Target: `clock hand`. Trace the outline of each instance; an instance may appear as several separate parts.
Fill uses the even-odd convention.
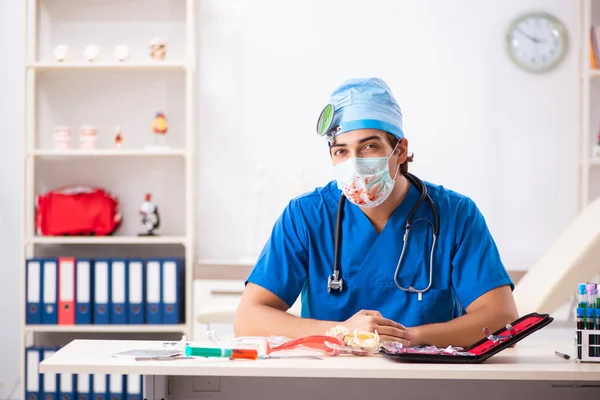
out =
[[[520,29],[517,29],[518,33],[519,32],[535,43],[538,43],[543,42],[543,41],[532,36],[528,34]]]

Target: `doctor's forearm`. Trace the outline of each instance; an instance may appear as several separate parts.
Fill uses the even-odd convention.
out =
[[[267,336],[271,335],[280,336],[284,336],[293,339],[305,336],[316,335],[322,335],[338,323],[330,321],[323,321],[297,317],[286,312],[267,305],[248,305],[240,309],[236,315],[234,326],[234,330],[235,336]]]
[[[446,347],[450,345],[462,347],[467,347],[481,339],[484,338],[483,328],[487,327],[492,333],[518,318],[518,315],[511,312],[504,312],[486,308],[485,307],[444,323],[430,324],[412,328],[409,328],[413,338],[410,345],[434,345],[438,347]]]

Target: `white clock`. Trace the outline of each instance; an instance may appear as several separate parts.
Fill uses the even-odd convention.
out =
[[[519,17],[511,23],[506,33],[506,46],[509,57],[517,66],[531,73],[540,73],[549,71],[558,65],[564,58],[567,52],[569,42],[567,30],[557,18],[545,12],[532,12]]]

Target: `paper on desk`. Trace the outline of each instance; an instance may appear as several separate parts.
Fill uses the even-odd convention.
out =
[[[135,349],[121,352],[113,354],[113,357],[118,358],[134,359],[138,357],[173,357],[182,354],[180,350],[174,349]]]

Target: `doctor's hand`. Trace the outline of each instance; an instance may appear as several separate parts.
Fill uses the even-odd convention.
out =
[[[403,346],[410,346],[410,335],[407,329],[402,325],[393,321],[383,317],[378,311],[368,310],[361,310],[350,318],[344,322],[344,326],[351,330],[357,329],[361,331],[375,332],[376,330],[379,335],[381,341],[390,341],[402,343]]]

